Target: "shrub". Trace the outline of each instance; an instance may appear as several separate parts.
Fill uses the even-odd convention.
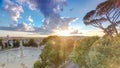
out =
[[[34,68],[48,68],[48,64],[40,61],[39,60],[34,63]]]
[[[87,63],[89,67],[90,68],[119,68],[120,67],[119,63],[120,65],[120,51],[119,53],[120,49],[120,37],[118,36],[116,36],[112,38],[108,37],[105,37],[101,39],[100,39],[96,42],[95,42],[91,48],[87,57],[86,58]]]
[[[74,62],[80,66],[78,67],[83,67],[88,68],[87,62],[86,61],[86,57],[89,52],[90,48],[95,41],[99,39],[99,37],[95,36],[93,37],[86,37],[82,39],[76,41],[74,45],[74,49],[71,55],[71,57],[73,61]]]
[[[16,48],[20,46],[20,41],[17,39],[13,39],[13,44],[14,46],[12,47]]]
[[[38,46],[34,39],[30,39],[27,44],[24,44],[29,47],[29,46],[36,47]]]
[[[0,46],[3,50],[3,46],[2,39],[0,39]]]
[[[67,39],[56,36],[51,36],[44,38],[41,43],[40,45],[44,45],[45,47],[43,49],[41,54],[40,55],[41,61],[44,63],[48,63],[51,68],[57,68],[62,64],[63,64],[64,61],[67,60],[67,59],[73,48],[74,41],[71,39]]]

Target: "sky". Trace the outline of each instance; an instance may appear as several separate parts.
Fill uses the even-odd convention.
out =
[[[92,26],[88,26],[84,25],[83,20],[83,18],[86,14],[88,12],[95,9],[98,4],[105,1],[106,0],[0,0],[0,36],[8,36],[6,35],[15,36],[36,36],[55,35],[72,36],[70,35],[87,36],[91,36],[96,35],[101,36],[105,34],[101,31],[102,30],[96,28]]]

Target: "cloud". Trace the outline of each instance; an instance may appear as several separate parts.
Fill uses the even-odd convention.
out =
[[[30,15],[28,18],[28,21],[32,23],[35,21],[31,18],[31,17]]]
[[[23,23],[18,24],[16,28],[17,31],[34,31],[34,28],[23,22]]]
[[[60,12],[62,8],[63,10],[63,8],[66,4],[66,0],[40,0],[32,1],[34,0],[29,0],[29,3],[35,4],[36,9],[39,10],[40,10],[40,11],[44,16],[45,17],[43,21],[41,22],[43,23],[42,27],[41,27],[38,29],[36,29],[36,32],[39,32],[52,33],[57,30],[64,30],[68,29],[71,23],[77,20],[77,18],[70,18],[60,17]]]
[[[19,4],[16,4],[12,2],[9,0],[5,0],[5,8],[4,6],[5,10],[6,10],[10,13],[12,20],[17,22],[18,20],[16,19],[20,18],[20,14],[25,11],[23,10],[22,6],[25,4],[28,4],[26,5],[30,8],[28,9],[35,10],[39,10],[44,16],[44,20],[42,22],[42,26],[40,27],[34,27],[33,29],[32,24],[34,21],[31,17],[31,16],[28,17],[28,21],[31,23],[28,24],[24,23],[18,24],[13,24],[11,25],[15,27],[12,30],[14,29],[18,31],[28,31],[32,29],[33,31],[34,29],[36,33],[37,32],[44,34],[48,34],[52,33],[57,30],[67,30],[72,22],[74,22],[79,18],[72,17],[74,18],[61,17],[60,14],[61,9],[63,9],[66,4],[66,0],[19,0],[15,1]],[[13,9],[14,7],[14,11]]]
[[[18,3],[22,5],[22,4],[26,2],[26,0],[16,0]]]
[[[37,28],[35,28],[35,32],[38,32],[47,34],[52,33],[56,30],[63,30],[68,29],[70,24],[78,19],[76,18],[68,18],[60,17],[60,12],[62,8],[63,10],[63,8],[66,4],[66,0],[19,0],[17,1],[21,4],[26,3],[31,10],[39,10],[44,16],[45,17],[43,21],[42,20],[43,25],[41,27]],[[29,19],[28,17],[29,21],[33,22],[32,21],[32,20],[30,16],[29,15]]]
[[[24,23],[19,23],[16,25],[12,24],[8,27],[0,27],[1,30],[6,30],[19,31],[34,31],[34,28],[31,26],[30,26],[27,24],[23,22]]]
[[[33,10],[40,10],[42,14],[46,17],[53,16],[54,17],[59,16],[59,12],[62,8],[63,10],[63,8],[66,4],[66,0],[17,0],[18,3],[22,5],[23,4],[27,4],[30,9]]]
[[[75,29],[71,31],[70,34],[79,34],[79,30],[77,29]]]
[[[28,7],[32,10],[36,10],[36,5],[34,0],[26,0],[26,4],[28,4]]]
[[[60,18],[54,18],[48,17],[50,18],[46,18],[43,20],[43,24],[42,27],[41,27],[35,31],[38,32],[45,32],[46,34],[46,32],[50,34],[51,33],[53,33],[57,30],[68,30],[69,29],[69,25],[75,20],[77,20],[77,18],[62,18],[64,17]]]
[[[19,17],[20,19],[20,14],[24,12],[23,8],[21,8],[23,7],[19,5],[12,2],[13,1],[8,0],[4,0],[4,10],[8,11],[11,17],[12,21],[17,22],[18,20]]]
[[[29,0],[25,2],[28,4],[30,9],[31,9],[30,6],[31,6],[33,10],[33,8],[36,9],[40,10],[42,14],[46,17],[51,17],[49,16],[54,17],[59,17],[59,13],[60,9],[62,9],[66,2],[66,0]]]

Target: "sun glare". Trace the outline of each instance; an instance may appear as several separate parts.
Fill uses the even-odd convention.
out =
[[[57,31],[57,35],[62,36],[70,36],[70,31],[68,30],[60,30],[62,31]]]

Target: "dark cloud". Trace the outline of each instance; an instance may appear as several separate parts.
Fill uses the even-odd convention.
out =
[[[66,4],[66,0],[17,0],[18,3],[22,5],[23,3],[24,5],[24,3],[28,5],[28,7],[32,10],[40,10],[41,13],[46,17],[59,17],[60,16],[59,13],[61,10],[62,8],[63,10],[63,8]]]
[[[36,7],[36,9],[41,10],[39,11],[43,14],[45,18],[42,23],[43,23],[42,27],[40,27],[39,31],[50,33],[52,33],[56,30],[64,30],[68,29],[72,21],[73,23],[73,21],[77,19],[75,18],[64,18],[60,17],[60,13],[61,9],[63,9],[66,4],[66,0],[37,0],[33,2],[33,0],[28,0],[31,2],[37,5],[35,5]]]
[[[34,28],[25,23],[21,23],[17,25],[16,30],[19,31],[34,31]]]
[[[36,0],[37,7],[36,5],[37,9],[38,9],[42,12],[45,17],[59,17],[59,13],[60,9],[63,9],[64,4],[65,6],[66,1],[64,0]]]
[[[36,9],[34,10],[39,10],[44,16],[45,17],[43,21],[42,20],[43,25],[39,28],[35,28],[36,30],[34,31],[44,33],[46,34],[47,32],[48,34],[51,33],[52,33],[56,30],[67,30],[69,28],[70,24],[76,20],[78,19],[76,18],[64,18],[60,16],[60,12],[62,8],[63,9],[66,4],[66,0],[25,0],[27,1],[23,0],[20,2],[23,3],[23,2],[27,3],[30,9],[32,10]]]
[[[1,30],[6,30],[19,31],[34,31],[34,28],[25,23],[21,23],[16,25],[12,24],[8,27],[0,27]]]
[[[60,15],[60,11],[64,9],[64,7],[66,4],[66,0],[19,0],[15,1],[19,4],[16,4],[12,2],[9,0],[7,1],[9,2],[5,2],[6,4],[4,8],[9,12],[11,13],[11,17],[12,17],[14,21],[17,21],[18,18],[20,18],[20,14],[24,11],[22,7],[25,4],[27,4],[30,9],[33,10],[39,10],[44,16],[44,20],[42,22],[43,25],[40,27],[34,27],[34,28],[29,25],[25,23],[17,24],[12,24],[9,28],[11,27],[12,29],[10,30],[25,31],[30,31],[34,30],[34,32],[38,32],[38,33],[40,32],[42,34],[47,34],[54,33],[54,31],[59,30],[67,30],[72,22],[76,21],[79,18],[69,18],[61,17]],[[29,19],[28,17],[29,21],[33,22],[33,20],[30,16]],[[12,10],[10,9],[14,9],[14,11]]]

